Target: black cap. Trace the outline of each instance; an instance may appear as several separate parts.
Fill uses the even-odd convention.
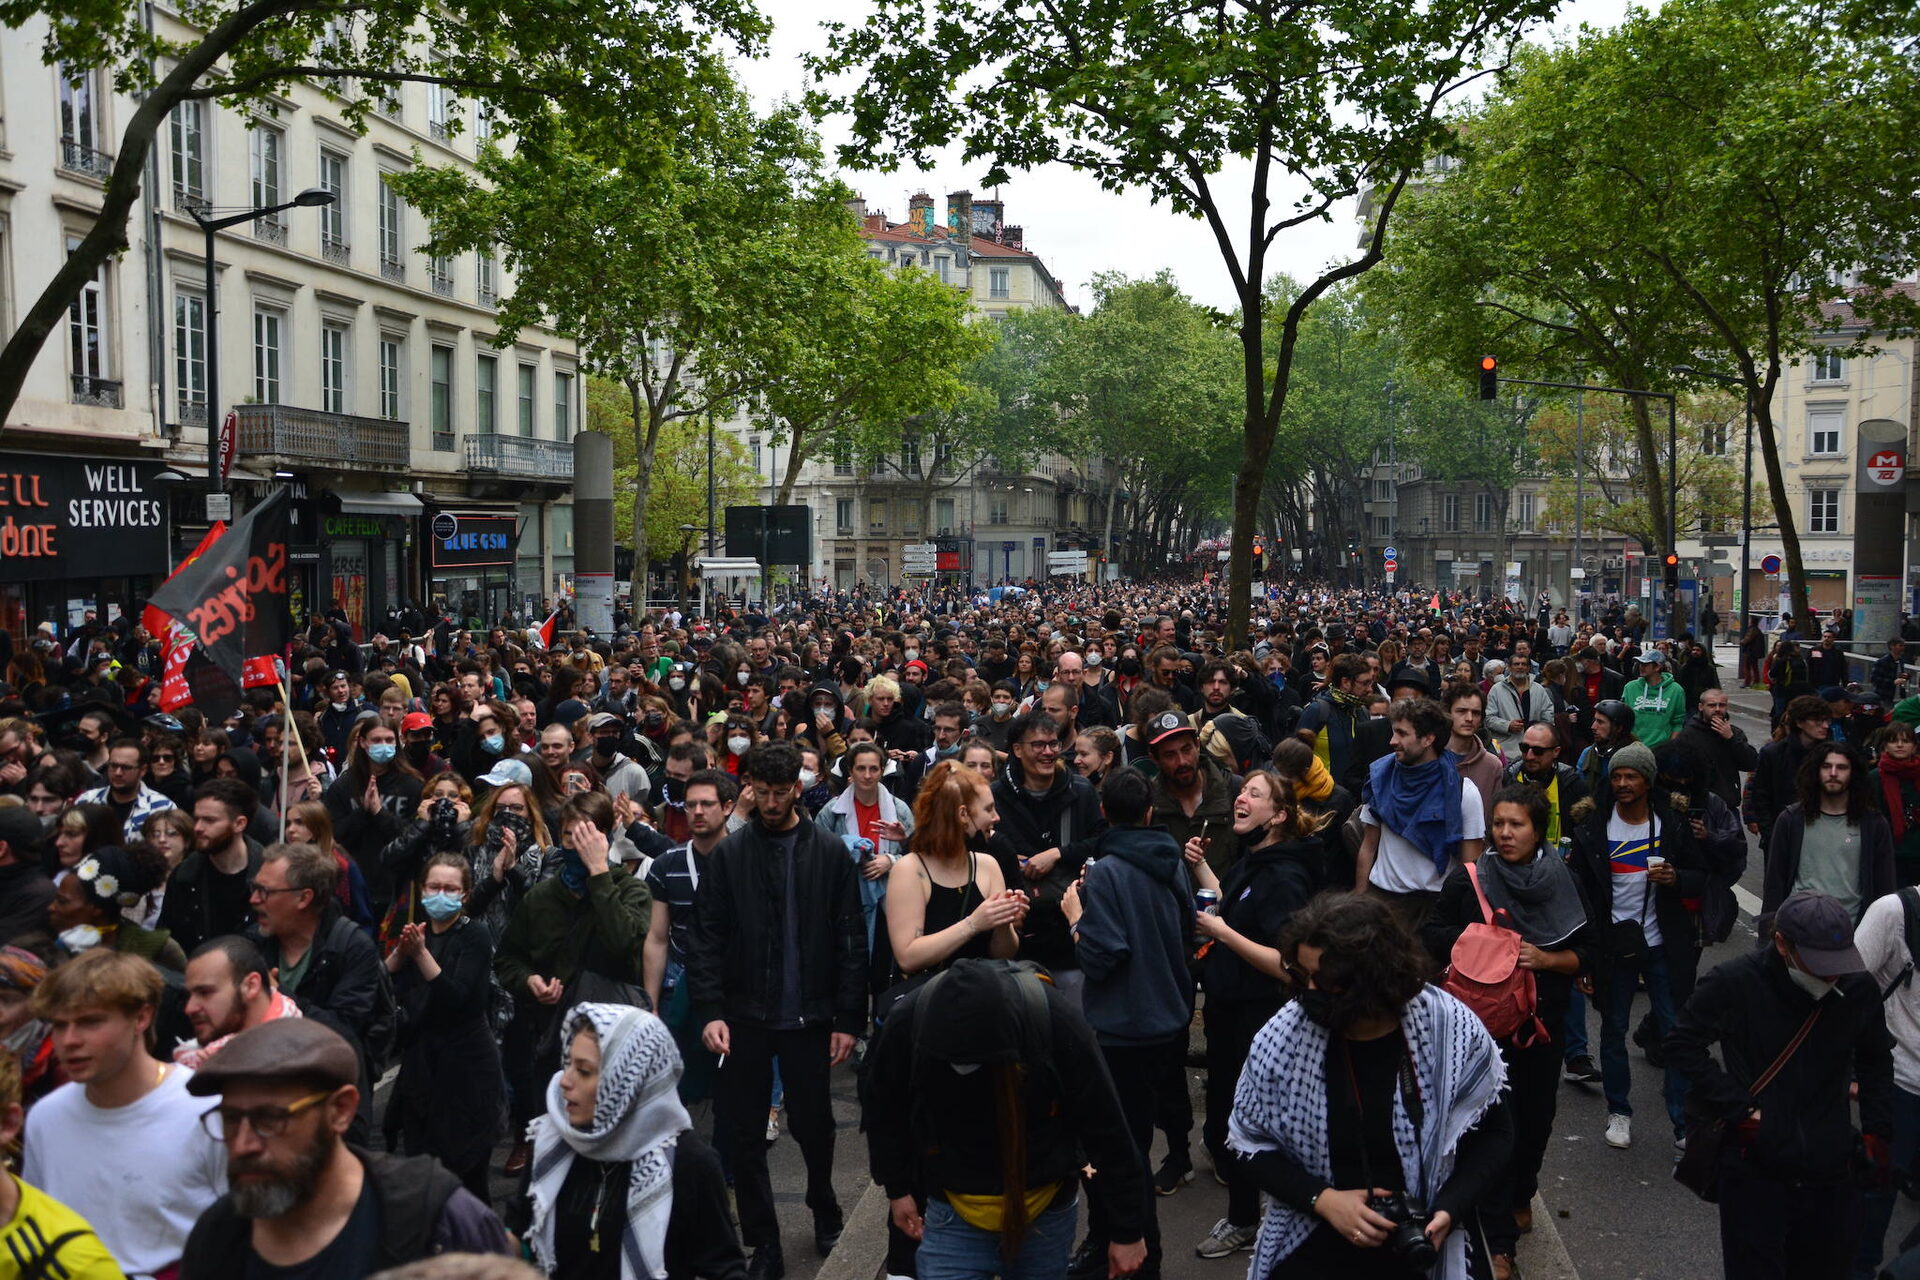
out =
[[[1776,911],[1773,922],[1775,932],[1792,945],[1801,965],[1808,973],[1825,978],[1836,978],[1865,971],[1866,965],[1854,942],[1854,924],[1851,914],[1836,900],[1824,894],[1802,891],[1789,896]]]

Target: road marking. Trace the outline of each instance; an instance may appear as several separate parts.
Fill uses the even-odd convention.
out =
[[[1762,900],[1740,885],[1733,885],[1732,891],[1741,909],[1748,915],[1756,918],[1761,914]]]

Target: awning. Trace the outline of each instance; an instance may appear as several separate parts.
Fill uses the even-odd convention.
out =
[[[159,460],[163,465],[193,480],[205,480],[208,473],[204,464]],[[248,469],[242,465],[237,465],[229,470],[228,482],[266,483],[274,477]]]
[[[341,513],[348,514],[411,516],[419,513],[424,508],[421,499],[409,493],[380,491],[344,492],[336,490],[335,494],[339,501]]]

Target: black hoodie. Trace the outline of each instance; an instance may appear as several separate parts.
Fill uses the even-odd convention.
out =
[[[1019,956],[1053,968],[1072,970],[1080,967],[1060,904],[1067,888],[1076,880],[1087,857],[1093,854],[1108,825],[1091,784],[1059,767],[1048,791],[1037,798],[1028,792],[1018,760],[1010,755],[992,789],[1000,821],[989,847],[1010,887],[1025,887],[1033,901],[1023,931]],[[1057,846],[1063,855],[1040,880],[1028,880],[1022,872],[1021,860]]]
[[[1244,848],[1220,883],[1219,915],[1226,924],[1255,943],[1278,948],[1280,935],[1291,915],[1305,905],[1319,888],[1319,873],[1327,857],[1320,837],[1294,842],[1275,842],[1251,849]],[[1278,1008],[1284,999],[1282,982],[1255,969],[1222,942],[1213,942],[1203,962],[1202,979],[1209,1000]]]

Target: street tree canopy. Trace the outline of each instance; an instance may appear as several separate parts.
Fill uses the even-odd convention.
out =
[[[989,0],[876,0],[864,24],[828,23],[832,47],[811,65],[830,84],[816,93],[815,106],[848,114],[854,138],[839,153],[843,164],[886,168],[958,142],[968,160],[986,161],[985,185],[1004,181],[1009,171],[1060,162],[1093,174],[1109,190],[1138,188],[1207,224],[1238,296],[1243,447],[1234,490],[1228,638],[1242,641],[1250,611],[1250,549],[1301,318],[1326,289],[1378,262],[1387,222],[1407,179],[1448,136],[1438,117],[1443,102],[1475,78],[1525,21],[1551,13],[1556,0],[1434,0],[1418,5],[1381,5],[1375,0],[1308,0],[1272,5],[1146,0],[1058,0],[1044,5],[1008,7]],[[1373,191],[1374,237],[1361,255],[1307,282],[1285,312],[1276,349],[1269,349],[1265,288],[1270,253],[1281,234],[1327,218],[1364,189]],[[1247,164],[1246,179],[1222,175],[1229,162]],[[1290,201],[1277,190],[1283,181],[1303,192]]]
[[[347,120],[362,121],[382,90],[407,82],[441,83],[490,105],[497,127],[536,149],[559,114],[638,153],[656,153],[670,142],[705,129],[725,74],[719,42],[748,53],[758,48],[768,27],[747,0],[589,0],[560,16],[550,6],[521,0],[424,4],[417,0],[360,0],[344,6],[306,0],[186,0],[177,21],[136,0],[0,0],[0,26],[16,32],[37,20],[47,23],[42,59],[67,68],[103,68],[116,90],[141,95],[121,134],[100,214],[0,349],[0,423],[9,415],[34,359],[86,281],[128,246],[128,223],[157,133],[173,109],[185,100],[216,99],[231,107],[274,113],[276,98],[297,80],[311,81],[338,98]]]

